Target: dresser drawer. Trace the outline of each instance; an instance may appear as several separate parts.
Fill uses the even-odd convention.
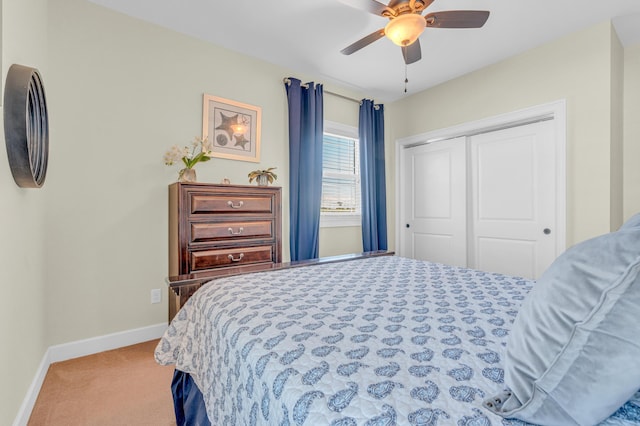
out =
[[[224,249],[203,250],[190,253],[190,268],[192,272],[202,271],[203,270],[228,266],[240,266],[246,264],[265,263],[274,262],[274,247],[270,245],[265,246],[228,248]]]
[[[191,222],[191,236],[190,241],[194,243],[231,240],[241,240],[263,238],[275,238],[273,221],[268,220],[262,221],[246,221],[205,223]]]
[[[263,195],[259,194],[235,195],[196,193],[192,193],[190,199],[190,212],[192,215],[199,214],[221,214],[256,213],[273,215],[275,207],[272,197],[267,194]]]
[[[282,223],[281,188],[268,186],[176,182],[169,185],[169,276],[214,271],[217,267],[224,270],[254,268],[282,262]]]

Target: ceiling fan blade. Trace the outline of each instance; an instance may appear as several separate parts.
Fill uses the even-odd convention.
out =
[[[354,8],[367,11],[373,14],[380,16],[386,16],[382,14],[385,12],[389,13],[393,16],[397,13],[386,5],[375,0],[341,0],[342,2]]]
[[[355,42],[349,46],[340,51],[345,55],[349,55],[363,48],[377,40],[381,38],[385,35],[384,30],[385,29],[381,29],[374,32]]]
[[[427,27],[440,28],[479,28],[483,26],[489,17],[489,11],[455,10],[457,11],[441,11],[427,14],[425,17]]]
[[[403,46],[401,47],[404,60],[407,65],[411,64],[420,60],[421,58],[421,48],[419,40],[417,40],[409,46]]]

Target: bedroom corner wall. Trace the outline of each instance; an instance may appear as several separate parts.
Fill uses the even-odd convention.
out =
[[[47,347],[45,340],[45,288],[48,284],[44,272],[44,256],[43,245],[45,206],[45,198],[52,185],[48,176],[42,189],[21,189],[15,184],[10,169],[5,148],[4,133],[3,129],[0,133],[0,192],[2,200],[0,204],[0,267],[3,276],[0,282],[0,331],[0,378],[4,385],[0,390],[0,425],[12,425],[28,389],[34,378]],[[47,22],[46,18],[47,0],[1,0],[2,12],[2,91],[9,67],[14,63],[38,68],[43,78],[46,92],[49,84],[49,67],[47,62],[46,41]],[[3,126],[3,109],[0,107],[0,122]]]
[[[611,83],[610,103],[611,113],[611,162],[610,167],[611,175],[610,228],[611,232],[616,230],[623,224],[623,196],[624,185],[623,164],[623,130],[624,86],[624,50],[616,32],[613,26],[611,26],[611,75],[610,79]]]
[[[554,41],[394,103],[390,120],[394,126],[389,139],[392,143],[398,139],[562,99],[567,101],[567,246],[610,230],[612,221],[611,214],[612,184],[611,178],[612,128],[611,95],[612,28],[611,22],[604,22]],[[395,153],[390,152],[390,161],[395,163]]]
[[[637,166],[637,162],[640,157],[640,43],[626,47],[624,51],[624,119],[623,171],[624,187],[623,191],[624,207],[624,220],[640,212],[640,167]]]

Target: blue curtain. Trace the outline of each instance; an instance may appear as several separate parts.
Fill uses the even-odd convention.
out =
[[[298,79],[290,78],[284,81],[288,99],[289,121],[289,159],[290,181],[290,253],[291,261],[319,258],[319,231],[322,185],[323,102],[323,89],[321,84],[308,83],[303,86]]]
[[[365,99],[360,102],[359,119],[360,163],[361,185],[361,195],[363,251],[387,250],[387,226],[386,203],[384,131],[384,110],[383,105],[374,105],[373,101]]]

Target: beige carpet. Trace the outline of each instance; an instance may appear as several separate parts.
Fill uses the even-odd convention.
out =
[[[29,421],[28,426],[61,426],[95,426],[146,425],[153,426],[176,425],[170,387],[174,367],[157,365],[152,355],[158,340],[155,340],[123,348],[52,364],[49,369]]]

